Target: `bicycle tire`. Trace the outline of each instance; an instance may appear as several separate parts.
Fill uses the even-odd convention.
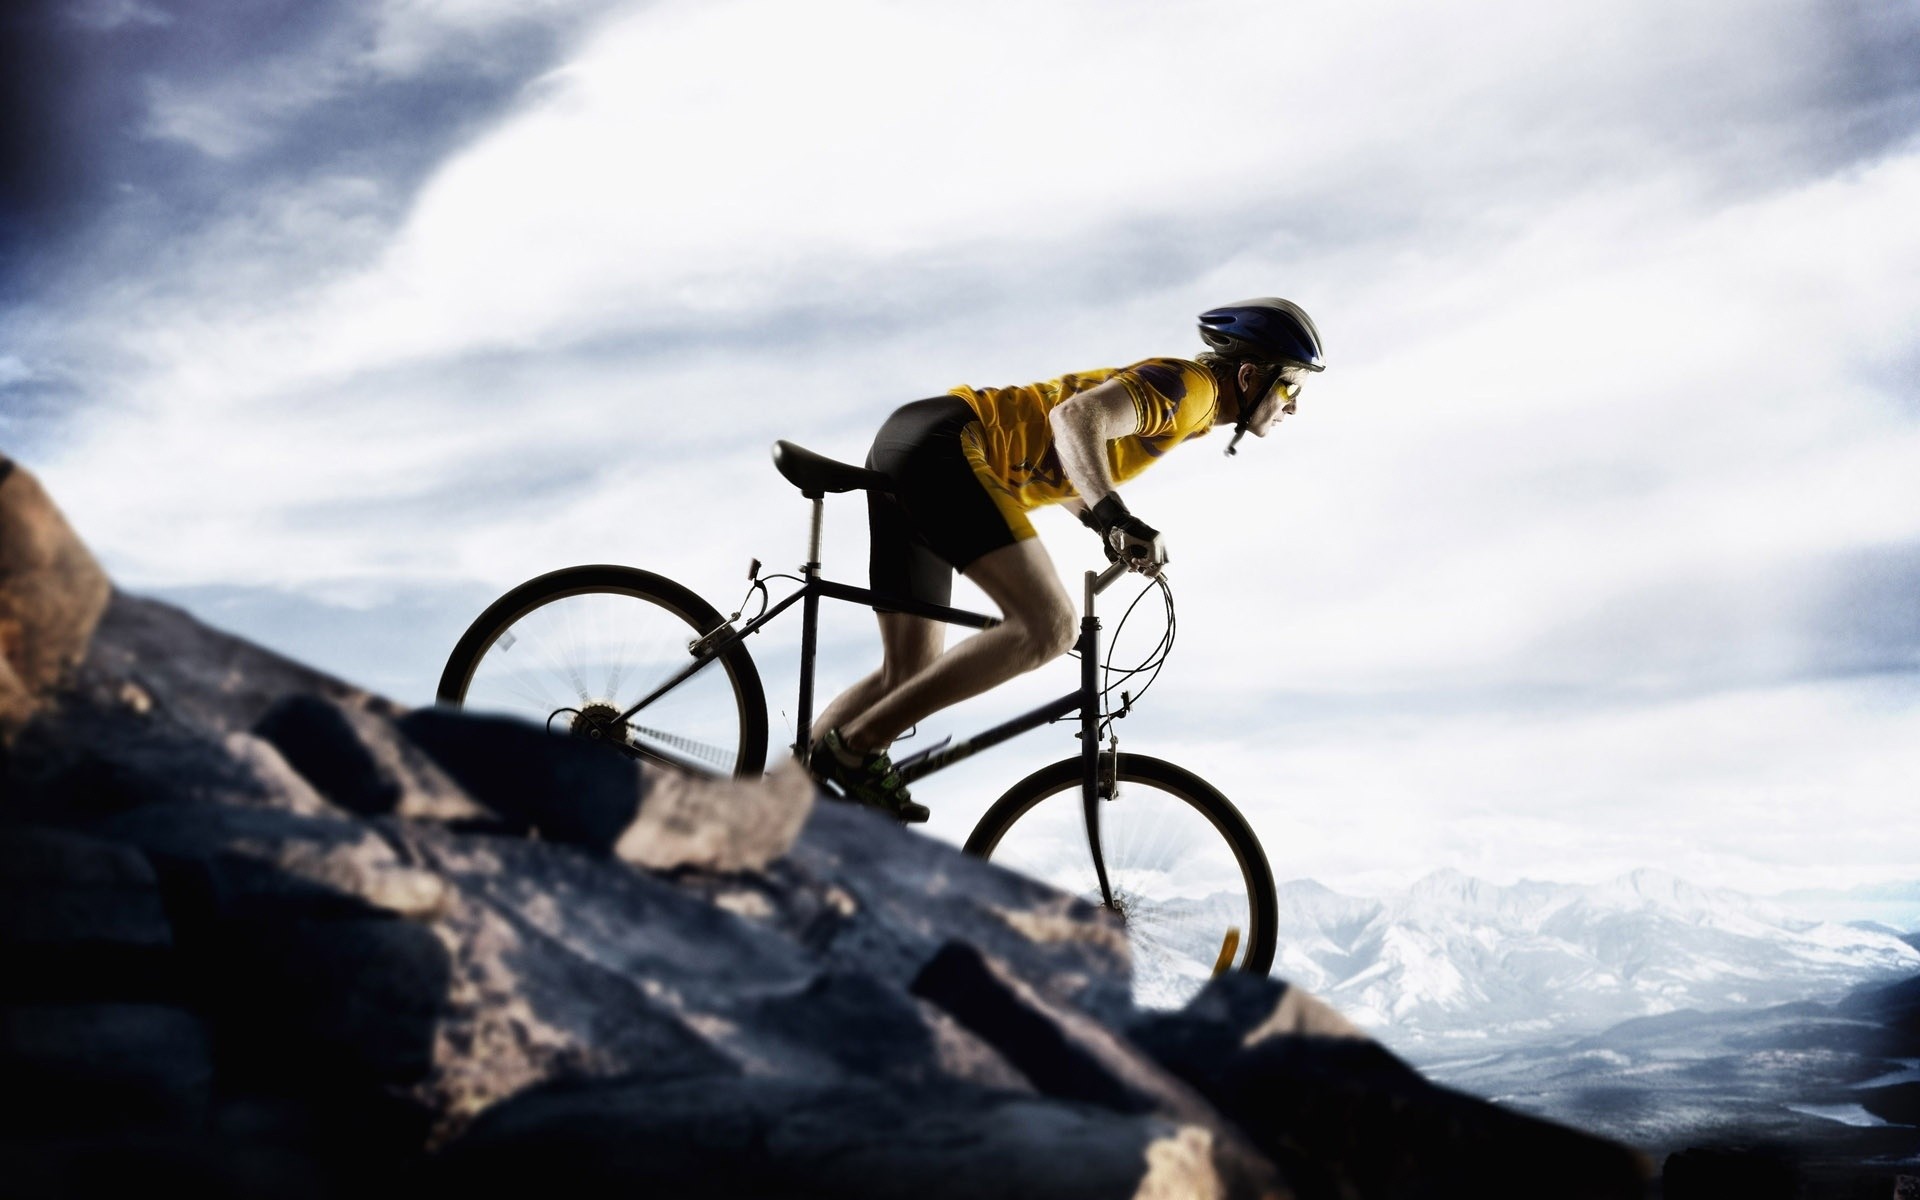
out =
[[[1190,771],[1164,760],[1141,755],[1102,756],[1103,770],[1112,770],[1120,785],[1116,798],[1101,801],[1101,842],[1116,900],[1134,948],[1135,1000],[1146,1007],[1178,1007],[1211,976],[1223,949],[1233,968],[1263,975],[1270,970],[1277,946],[1278,905],[1273,875],[1264,851],[1244,817],[1223,793]],[[1043,767],[1015,784],[990,807],[969,836],[964,851],[1034,876],[1097,904],[1102,901],[1086,841],[1082,799],[1083,763],[1077,755]],[[1209,873],[1227,873],[1222,899],[1174,894],[1206,886]],[[1235,888],[1242,896],[1245,929],[1232,925]],[[1076,829],[1081,862],[1065,843]]]
[[[520,584],[489,605],[464,632],[448,658],[436,692],[440,703],[472,708],[477,675],[489,685],[495,676],[489,656],[501,660],[520,639],[514,638],[496,652],[503,636],[541,621],[558,621],[596,608],[598,623],[625,638],[620,615],[606,615],[614,608],[656,625],[662,663],[642,663],[643,679],[632,690],[617,694],[630,664],[596,664],[609,669],[606,697],[595,697],[584,684],[585,662],[548,664],[550,673],[573,676],[577,706],[556,705],[543,714],[530,691],[524,704],[496,705],[497,692],[487,687],[487,707],[539,721],[570,710],[569,731],[585,733],[588,710],[597,704],[601,715],[618,712],[692,658],[677,661],[672,643],[683,636],[680,650],[725,623],[721,615],[695,593],[670,579],[641,569],[614,565],[582,565],[553,571]],[[761,680],[744,644],[735,643],[713,661],[721,666],[730,700],[715,681],[698,684],[703,711],[699,733],[721,732],[708,740],[655,727],[667,723],[654,716],[643,731],[635,725],[621,731],[626,749],[637,756],[718,774],[757,775],[764,769],[767,749],[767,713]],[[712,675],[709,666],[642,712],[671,715],[676,695],[695,691],[695,683]],[[575,636],[549,657],[586,656],[591,650]],[[718,753],[686,751],[675,740],[726,753],[732,761],[721,764]],[[523,678],[531,673],[515,664],[515,674]],[[586,597],[588,603],[565,605],[570,599]],[[650,607],[629,608],[622,600]]]

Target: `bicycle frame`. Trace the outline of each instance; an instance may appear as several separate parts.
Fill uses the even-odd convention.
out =
[[[999,624],[999,619],[970,611],[892,596],[822,578],[820,558],[824,496],[803,492],[813,502],[808,554],[801,587],[739,629],[727,621],[692,644],[693,662],[647,694],[610,723],[620,725],[797,603],[802,605],[803,621],[795,755],[803,756],[811,724],[820,599],[825,598],[876,607],[983,630]],[[1099,730],[1101,718],[1098,676],[1100,622],[1094,612],[1094,598],[1127,570],[1125,564],[1116,562],[1102,572],[1086,571],[1083,618],[1075,648],[1081,660],[1080,686],[1074,691],[973,736],[923,750],[895,763],[902,779],[911,783],[1028,731],[1078,712],[1083,770],[1083,801],[1088,837],[1103,901],[1111,907],[1112,897],[1099,837]]]

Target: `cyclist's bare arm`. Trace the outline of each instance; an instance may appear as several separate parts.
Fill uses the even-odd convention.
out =
[[[1062,402],[1049,414],[1056,450],[1069,481],[1074,485],[1082,506],[1093,514],[1082,518],[1108,542],[1110,557],[1124,558],[1132,570],[1156,576],[1168,558],[1159,532],[1130,514],[1120,500],[1108,468],[1107,443],[1140,431],[1140,418],[1129,391],[1110,380]]]
[[[1129,391],[1110,380],[1068,398],[1051,411],[1049,420],[1060,461],[1083,506],[1091,508],[1116,490],[1108,468],[1107,445],[1112,440],[1139,432],[1139,416]]]

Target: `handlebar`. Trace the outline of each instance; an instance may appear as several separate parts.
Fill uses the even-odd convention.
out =
[[[1085,596],[1084,613],[1091,614],[1093,610],[1095,597],[1128,572],[1129,568],[1125,561],[1112,562],[1104,571],[1097,572],[1089,569],[1085,574]]]

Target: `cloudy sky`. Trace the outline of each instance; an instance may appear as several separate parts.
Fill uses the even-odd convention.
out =
[[[1332,363],[1279,434],[1225,461],[1220,437],[1189,446],[1126,491],[1173,547],[1180,645],[1122,744],[1198,768],[1249,812],[1281,874],[1367,891],[1449,867],[1495,879],[1597,880],[1643,865],[1759,892],[1920,876],[1920,75],[1920,10],[1903,0],[1187,2],[371,0],[233,5],[206,0],[43,0],[0,23],[0,447],[40,474],[118,580],[408,702],[425,703],[458,631],[506,585],[568,562],[627,561],[679,578],[730,612],[751,556],[785,566],[802,557],[805,509],[765,459],[777,436],[854,460],[892,406],[960,383],[1005,384],[1195,349],[1194,313],[1247,295],[1286,294],[1316,315]],[[1073,747],[1038,733],[921,786],[938,835],[959,839],[1002,786]],[[1072,686],[1065,665],[929,723],[928,735],[976,727]],[[850,682],[878,653],[869,616],[831,614],[823,687]],[[828,574],[864,575],[864,514],[850,501],[829,510]],[[756,643],[782,738],[795,638]],[[1090,564],[1090,541],[1064,514],[1036,522],[1065,572]]]

